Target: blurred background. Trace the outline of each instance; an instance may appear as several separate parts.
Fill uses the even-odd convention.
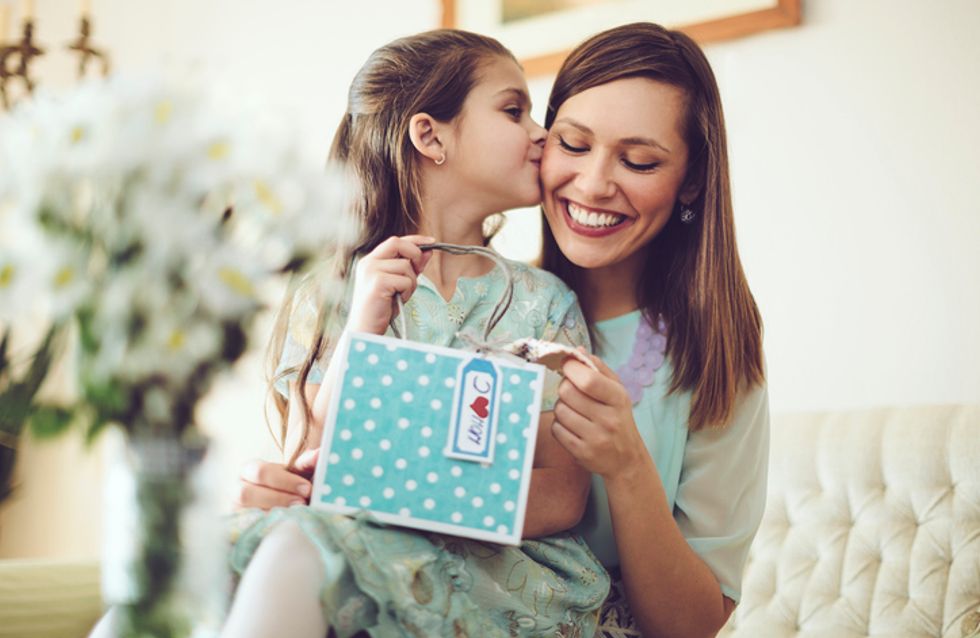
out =
[[[738,239],[743,262],[764,318],[771,407],[777,413],[873,406],[980,402],[980,71],[980,4],[975,0],[862,0],[804,0],[801,25],[704,45],[720,84],[727,117]],[[189,74],[263,100],[269,110],[298,123],[311,150],[325,155],[334,129],[343,112],[348,84],[371,51],[394,38],[441,26],[444,6],[442,0],[166,0],[0,0],[0,42],[16,39],[23,13],[34,15],[36,43],[48,52],[31,65],[40,90],[71,86],[78,60],[63,49],[75,36],[81,11],[91,11],[94,43],[110,53],[115,71]],[[17,471],[15,495],[0,510],[0,557],[96,557],[100,550],[103,464],[109,437],[87,450],[78,436],[50,442],[24,441]],[[263,417],[265,384],[260,351],[249,356],[210,395],[199,420],[216,441],[214,480],[230,506],[240,464],[250,457],[278,458]],[[536,257],[541,226],[536,210],[515,211],[495,243],[501,252],[518,260]],[[553,76],[535,67],[529,80],[536,118],[540,122]]]

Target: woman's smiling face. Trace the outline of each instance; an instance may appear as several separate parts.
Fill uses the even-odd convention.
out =
[[[673,212],[678,197],[686,203],[694,199],[697,190],[690,188],[682,192],[688,159],[688,150],[682,131],[686,98],[683,91],[671,85],[644,78],[630,78],[615,81],[588,89],[569,98],[560,106],[546,141],[541,172],[544,212],[559,248],[572,263],[584,268],[599,268],[632,260],[641,268],[644,247],[660,232]]]

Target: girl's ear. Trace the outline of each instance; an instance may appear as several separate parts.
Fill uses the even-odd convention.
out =
[[[411,117],[409,124],[409,132],[411,141],[416,150],[425,157],[440,165],[446,160],[446,152],[440,135],[442,127],[440,123],[426,113],[417,113]]]

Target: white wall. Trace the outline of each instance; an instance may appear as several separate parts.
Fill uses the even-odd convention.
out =
[[[976,36],[980,7],[974,0],[923,3],[915,0],[805,1],[805,27],[711,48],[709,54],[720,78],[728,117],[738,231],[743,259],[765,320],[772,406],[777,411],[876,405],[980,401],[980,122],[980,44]]]
[[[980,45],[975,36],[980,6],[975,0],[923,3],[916,0],[805,0],[804,26],[707,48],[719,79],[728,118],[738,233],[743,260],[764,317],[773,411],[945,402],[980,402],[980,122]],[[121,70],[163,65],[178,70],[191,63],[245,91],[266,92],[270,107],[302,122],[311,149],[325,151],[344,104],[347,84],[369,52],[390,39],[438,25],[438,0],[280,0],[145,1],[94,0],[97,39],[109,46]],[[213,394],[202,412],[202,423],[219,439],[218,453],[227,470],[221,489],[230,495],[240,460],[272,450],[260,415],[264,390],[257,358],[252,356]],[[29,531],[52,526],[75,529],[85,539],[98,538],[83,507],[64,511],[24,490],[24,497],[3,511],[0,555],[92,555],[98,550],[90,541],[65,544]],[[62,84],[70,77],[71,59],[58,47],[70,37],[76,5],[68,0],[38,0],[38,38],[53,52],[37,66],[42,82]],[[56,476],[47,471],[66,443],[30,448],[20,470],[24,482],[47,494],[84,492],[76,498],[97,513],[100,506],[90,484],[73,487],[70,475]],[[535,213],[524,212],[506,229],[501,249],[514,257],[534,255]],[[536,114],[541,116],[551,79],[531,81]]]

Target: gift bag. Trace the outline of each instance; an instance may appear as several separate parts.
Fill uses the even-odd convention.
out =
[[[316,469],[311,506],[352,516],[361,513],[378,522],[511,545],[520,544],[522,533],[544,383],[544,366],[483,348],[461,350],[364,333],[347,333],[341,338],[335,355],[339,362],[324,429],[320,459]],[[486,344],[492,327],[505,311],[513,288],[510,284],[487,324],[481,344]],[[506,263],[489,250],[467,247],[466,252],[487,252],[506,270]],[[402,329],[393,332],[406,335],[402,318]]]

